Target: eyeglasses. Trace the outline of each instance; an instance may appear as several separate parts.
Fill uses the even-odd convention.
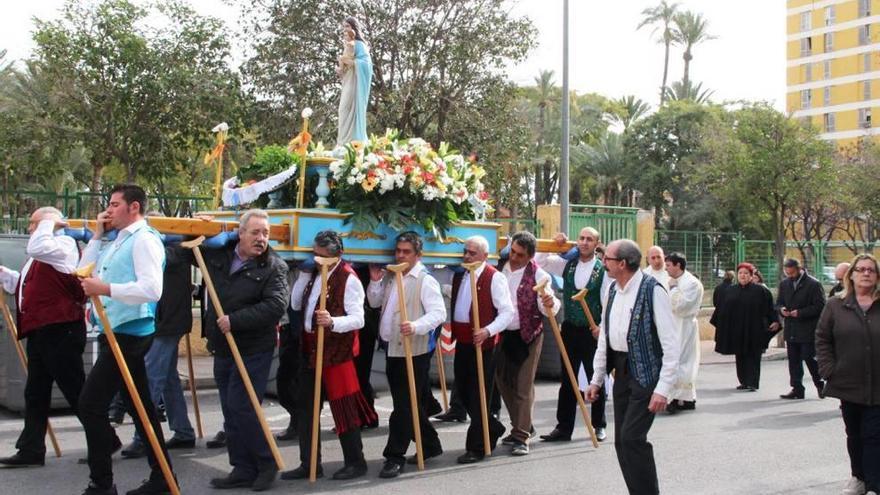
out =
[[[603,259],[603,261],[622,261],[623,259],[614,257],[604,256]]]
[[[853,268],[854,273],[855,272],[871,275],[872,274],[876,274],[877,272],[876,268],[870,267],[857,267]]]

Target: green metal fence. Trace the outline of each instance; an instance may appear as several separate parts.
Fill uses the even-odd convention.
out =
[[[53,206],[59,209],[69,218],[91,218],[97,214],[97,209],[105,206],[109,198],[108,194],[89,192],[72,192],[67,189],[60,193],[51,191],[13,190],[0,190],[0,202],[3,206],[3,214],[0,218],[0,233],[13,233],[26,234],[30,213],[37,208],[44,206]],[[172,216],[189,216],[196,211],[211,210],[213,198],[200,196],[155,195],[150,197],[150,208],[167,212]],[[89,208],[94,204],[98,208]]]
[[[776,255],[776,247],[774,241],[745,239],[741,233],[734,232],[679,231],[669,230],[656,230],[654,242],[663,248],[667,254],[675,251],[683,253],[688,261],[688,269],[699,278],[708,292],[719,283],[725,271],[734,269],[741,262],[748,262],[756,266],[761,273],[765,284],[774,291],[779,282],[781,271]],[[838,263],[851,260],[855,253],[867,252],[876,255],[880,254],[880,243],[876,242],[857,243],[840,241],[819,241],[808,243],[792,241],[786,241],[784,257],[791,257],[801,260],[808,272],[827,285],[835,284],[833,269]]]
[[[569,217],[569,230],[568,234],[570,239],[576,239],[583,228],[589,226],[598,230],[604,243],[623,238],[634,239],[636,238],[638,208],[611,206],[583,205],[571,205]]]

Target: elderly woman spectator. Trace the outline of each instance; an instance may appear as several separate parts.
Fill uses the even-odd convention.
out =
[[[739,382],[738,390],[756,391],[759,387],[761,356],[768,346],[769,339],[779,327],[778,317],[774,308],[772,293],[763,285],[752,282],[756,268],[751,263],[741,263],[737,268],[737,283],[726,289],[709,322],[716,327],[716,352],[727,355],[735,354],[737,375]]]
[[[821,376],[826,379],[825,396],[840,398],[842,417],[844,422],[852,477],[847,483],[843,494],[877,494],[880,490],[880,290],[878,286],[878,261],[868,253],[855,256],[843,279],[844,289],[842,293],[828,300],[819,320],[816,332],[817,359]]]

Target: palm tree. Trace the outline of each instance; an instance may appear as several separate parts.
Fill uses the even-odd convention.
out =
[[[637,29],[650,25],[658,25],[653,29],[652,36],[660,32],[657,42],[663,44],[665,49],[664,58],[664,67],[662,81],[660,88],[661,105],[664,100],[664,90],[667,81],[670,51],[670,46],[675,40],[675,35],[672,26],[679,4],[675,3],[670,4],[665,0],[661,0],[660,4],[655,7],[644,9],[642,13],[643,18],[637,27]]]
[[[674,17],[674,42],[684,48],[683,58],[684,64],[684,72],[682,80],[683,86],[689,87],[689,68],[692,57],[692,49],[697,44],[718,38],[708,33],[708,20],[701,14],[690,11],[677,13]]]
[[[549,157],[543,155],[544,147],[546,143],[547,125],[547,114],[555,100],[559,96],[554,81],[554,72],[550,70],[542,70],[535,79],[538,92],[538,133],[536,145],[537,154],[535,165],[535,182],[534,186],[535,204],[541,204],[550,200],[552,190],[550,186],[553,164]]]
[[[714,90],[706,89],[702,89],[702,83],[698,83],[694,86],[690,81],[686,84],[680,81],[676,81],[669,87],[665,88],[665,99],[668,101],[690,101],[700,105],[709,103],[711,97],[714,93]]]
[[[623,127],[624,132],[635,122],[647,114],[650,110],[650,105],[642,100],[632,95],[628,95],[613,101],[617,109],[609,115],[613,122]]]

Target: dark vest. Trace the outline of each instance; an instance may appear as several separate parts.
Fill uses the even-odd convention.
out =
[[[476,283],[477,289],[476,299],[478,303],[480,324],[483,329],[497,317],[497,310],[494,306],[492,299],[491,286],[493,276],[497,271],[493,266],[485,264],[483,270]],[[473,344],[473,312],[469,311],[468,325],[467,329],[453,323],[452,327],[454,339],[458,342],[469,344]],[[456,273],[453,278],[451,298],[451,310],[450,314],[454,316],[458,293],[465,273]],[[486,340],[481,348],[485,350],[493,348],[497,342],[497,335]]]
[[[359,352],[358,330],[342,333],[334,333],[325,327],[324,338],[323,363],[324,367],[340,364],[353,359]],[[348,263],[340,261],[338,266],[328,278],[327,291],[326,309],[333,317],[346,315],[344,303],[346,285],[349,276],[357,276]],[[313,312],[312,326],[313,332],[303,340],[304,349],[308,356],[309,367],[314,369],[315,365],[317,348],[316,333],[317,328],[316,317]],[[316,281],[320,275],[320,271],[316,269],[303,294],[304,310]],[[315,309],[319,307],[317,303]],[[307,332],[303,332],[304,337]]]
[[[23,289],[23,296],[22,307],[17,309],[18,333],[19,340],[26,337],[29,333],[40,328],[53,324],[85,320],[83,305],[86,299],[80,283],[75,275],[61,273],[50,265],[34,259],[24,278],[20,283],[16,291],[16,302]]]
[[[638,290],[628,326],[627,339],[629,372],[643,388],[653,389],[658,382],[662,364],[663,353],[653,315],[653,300],[654,288],[657,286],[664,287],[653,277],[645,273]],[[610,312],[616,293],[616,281],[610,287],[605,317],[607,323],[606,328],[610,328]],[[611,356],[610,339],[607,339],[608,345],[608,351],[607,355]]]
[[[532,259],[525,267],[521,281],[516,291],[516,300],[520,330],[520,336],[525,343],[530,343],[543,331],[543,317],[538,306],[537,295],[534,290],[536,283],[536,273],[539,267]]]
[[[580,303],[571,299],[580,289],[575,287],[575,273],[579,260],[575,258],[567,263],[563,272],[563,301],[566,321],[580,327],[589,327],[589,323]],[[597,258],[592,271],[585,287],[588,291],[586,299],[587,305],[596,324],[602,324],[601,288],[605,274],[604,265]]]

